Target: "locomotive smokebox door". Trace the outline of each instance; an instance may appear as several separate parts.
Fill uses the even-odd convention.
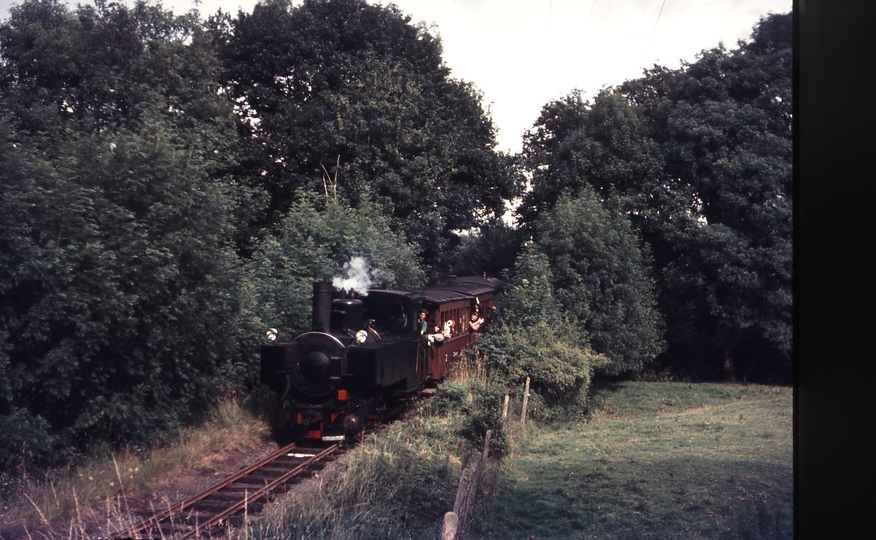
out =
[[[288,346],[286,353],[286,365],[294,388],[302,395],[312,397],[322,397],[330,395],[340,387],[342,380],[342,376],[346,367],[346,354],[344,345],[332,335],[319,332],[312,332],[301,335]]]

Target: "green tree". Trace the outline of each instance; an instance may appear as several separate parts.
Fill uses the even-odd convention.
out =
[[[708,359],[705,366],[693,359],[690,367],[715,374],[717,363],[729,379],[750,372],[755,366],[766,375],[789,379],[791,340],[792,176],[791,103],[792,18],[790,13],[762,17],[748,42],[729,52],[722,47],[703,52],[698,61],[674,72],[654,68],[642,79],[625,83],[619,90],[645,114],[651,138],[658,144],[665,161],[661,173],[649,180],[651,198],[640,198],[635,204],[640,227],[652,246],[661,271],[661,301],[668,320],[670,341],[679,357]]]
[[[729,378],[760,370],[760,377],[789,375],[791,338],[791,14],[765,16],[755,28],[750,41],[729,52],[722,46],[702,53],[697,61],[674,71],[657,65],[643,77],[599,93],[591,105],[576,92],[546,106],[534,128],[526,136],[525,157],[534,185],[519,212],[527,230],[534,234],[543,214],[557,205],[564,192],[575,198],[591,187],[608,211],[626,213],[653,255],[659,308],[666,320],[668,355],[678,367],[687,367],[704,376],[715,377],[723,370]]]
[[[240,123],[227,99],[219,93],[221,68],[211,35],[204,31],[195,11],[178,16],[144,0],[138,0],[130,7],[98,0],[94,6],[81,6],[72,14],[59,0],[28,0],[10,10],[10,19],[0,26],[0,45],[3,61],[0,65],[0,85],[6,114],[14,121],[16,130],[29,133],[45,133],[46,152],[52,153],[52,142],[72,132],[109,132],[137,121],[146,110],[160,111],[178,137],[192,137],[198,142],[189,146],[192,159],[202,164],[210,178],[218,182],[231,201],[228,211],[233,212],[236,222],[245,225],[262,213],[267,200],[262,191],[248,186],[238,164],[243,156],[238,132]],[[244,247],[252,231],[244,227],[235,232],[238,244]]]
[[[643,250],[639,237],[625,214],[605,208],[591,188],[585,186],[575,198],[565,195],[539,220],[537,242],[549,260],[553,278],[552,282],[556,296],[566,312],[573,316],[584,343],[588,343],[594,350],[607,356],[612,361],[603,369],[610,374],[640,370],[645,363],[652,361],[664,350],[662,319],[657,310],[650,260]]]
[[[446,272],[445,252],[458,241],[454,230],[471,228],[487,217],[504,213],[504,202],[517,194],[522,183],[510,157],[495,152],[495,128],[482,106],[481,93],[470,84],[454,79],[441,58],[441,42],[426,27],[416,26],[394,6],[374,6],[362,0],[306,0],[298,6],[281,0],[258,3],[251,14],[242,13],[214,27],[225,63],[228,94],[247,123],[256,173],[272,196],[267,223],[273,223],[288,211],[297,188],[321,192],[323,170],[337,178],[355,208],[361,200],[372,200],[417,247],[426,265]]]
[[[524,228],[533,231],[541,213],[550,209],[565,191],[575,196],[587,186],[596,191],[602,201],[610,202],[620,194],[629,197],[649,196],[643,180],[659,172],[662,163],[655,144],[648,136],[647,125],[636,109],[630,106],[623,96],[613,90],[603,90],[590,102],[583,99],[581,92],[576,90],[564,98],[553,101],[544,106],[537,122],[525,135],[523,157],[525,166],[532,174],[532,189],[526,194],[518,211]]]
[[[280,222],[272,233],[266,235],[258,244],[249,264],[252,281],[256,286],[261,318],[265,323],[280,330],[282,335],[290,337],[310,329],[310,317],[312,302],[312,283],[316,280],[331,281],[333,277],[344,275],[344,265],[356,257],[364,258],[370,268],[376,286],[401,289],[421,286],[425,279],[416,251],[390,227],[389,221],[380,215],[373,205],[364,200],[358,209],[328,197],[323,200],[315,194],[300,194],[293,204],[288,215]]]
[[[227,150],[234,148],[234,113],[217,94],[209,72],[217,66],[192,17],[178,17],[141,2],[132,8],[99,2],[96,8],[84,7],[71,14],[57,1],[30,0],[12,9],[10,19],[0,27],[0,164],[4,196],[0,202],[0,376],[0,425],[9,428],[0,446],[0,464],[19,453],[24,445],[47,459],[60,459],[88,445],[110,440],[149,443],[190,420],[215,397],[227,374],[242,374],[256,344],[247,341],[254,328],[245,273],[233,249],[234,217],[249,194],[226,171]]]

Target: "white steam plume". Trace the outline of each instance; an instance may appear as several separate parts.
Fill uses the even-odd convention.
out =
[[[344,270],[347,277],[333,276],[332,284],[336,289],[355,290],[360,296],[367,296],[374,279],[378,278],[380,273],[379,270],[371,270],[368,263],[363,257],[353,257],[350,261],[344,264]]]

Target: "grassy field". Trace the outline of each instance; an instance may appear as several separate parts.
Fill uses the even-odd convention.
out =
[[[791,538],[793,517],[792,442],[792,388],[745,385],[628,382],[595,389],[592,414],[586,423],[555,426],[527,425],[516,434],[519,439],[516,451],[498,467],[468,538],[538,539],[605,538]]]

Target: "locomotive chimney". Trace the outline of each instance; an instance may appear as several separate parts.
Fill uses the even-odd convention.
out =
[[[321,282],[313,282],[313,296],[312,331],[321,332],[329,332],[330,328],[332,287],[331,283]]]

